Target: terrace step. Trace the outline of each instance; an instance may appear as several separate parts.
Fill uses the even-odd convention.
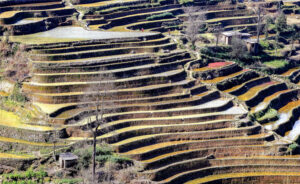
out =
[[[185,173],[189,170],[193,170],[208,167],[217,167],[236,166],[240,166],[245,165],[249,166],[256,165],[273,165],[292,166],[296,166],[300,162],[300,158],[290,158],[286,159],[282,158],[254,157],[250,157],[252,158],[225,158],[215,159],[199,158],[191,159],[184,161],[178,162],[164,167],[156,170],[151,171],[143,172],[143,175],[150,176],[152,180],[157,181],[161,181],[168,178],[169,177],[179,174],[183,169]]]
[[[24,89],[27,89],[34,93],[54,93],[59,92],[64,93],[77,92],[81,91],[85,89],[92,89],[93,86],[101,85],[101,83],[109,83],[113,84],[119,88],[117,89],[132,88],[141,87],[149,85],[156,85],[169,83],[173,82],[177,82],[186,79],[186,74],[183,68],[178,70],[173,70],[155,74],[139,76],[126,78],[116,79],[112,79],[109,81],[94,81],[90,80],[86,82],[82,81],[78,82],[62,82],[42,83],[38,83],[34,82],[24,83]]]
[[[276,92],[273,94],[264,98],[262,102],[259,103],[259,104],[252,108],[251,112],[254,113],[256,113],[263,110],[267,108],[271,101],[273,100],[282,94],[291,92],[291,89],[287,89],[285,90],[284,90]]]
[[[237,76],[229,79],[227,79],[222,82],[217,83],[217,88],[222,91],[226,92],[230,92],[235,90],[239,88],[246,82],[257,79],[259,76],[256,72],[249,70],[250,71],[246,71],[243,75],[242,73],[242,77]]]
[[[210,83],[215,84],[220,83],[231,78],[242,76],[244,73],[248,71],[249,70],[241,70],[241,71],[227,75],[214,78],[215,79],[207,80],[201,80],[206,83]]]
[[[37,15],[40,15],[36,18],[40,18],[42,17],[46,19],[47,18],[57,18],[66,16],[70,16],[76,11],[72,8],[66,7],[64,7],[60,8],[43,10],[35,10],[15,11],[8,11],[0,13],[0,24],[8,26],[12,26],[16,29],[22,25],[14,24],[21,20],[25,18],[34,18],[36,14]]]
[[[162,124],[147,126],[135,126],[118,129],[116,130],[115,134],[110,135],[110,133],[99,136],[98,138],[107,138],[111,136],[119,136],[118,141],[115,140],[117,139],[110,139],[109,142],[111,143],[115,143],[116,146],[121,145],[125,143],[131,143],[132,141],[136,141],[143,140],[146,138],[152,138],[152,139],[156,136],[176,134],[176,133],[193,132],[202,131],[202,133],[206,133],[203,131],[218,131],[222,129],[226,131],[227,129],[234,128],[234,120],[230,119],[226,120],[227,119],[220,119],[222,120],[218,120],[203,122],[190,123],[182,124],[165,124],[167,125]],[[153,127],[153,129],[150,128]],[[124,136],[121,135],[124,134]],[[205,139],[205,137],[202,138]]]
[[[32,159],[36,158],[32,155],[21,154],[5,153],[0,153],[0,160],[5,159],[14,159],[21,160]]]
[[[296,67],[292,68],[285,72],[279,75],[286,77],[289,77],[293,75],[294,72],[299,72],[300,68],[300,67]]]
[[[187,182],[184,184],[200,184],[204,183],[209,184],[213,184],[217,182],[219,183],[229,181],[235,179],[241,179],[240,183],[241,182],[245,180],[249,181],[252,177],[256,179],[256,182],[259,177],[263,178],[262,180],[266,178],[266,182],[282,182],[286,181],[287,178],[296,178],[294,179],[290,179],[294,181],[294,180],[300,176],[298,172],[276,172],[272,171],[266,172],[267,171],[264,171],[260,172],[239,172],[235,173],[217,174],[212,175],[202,178],[195,179]]]
[[[127,151],[132,149],[136,149],[151,144],[155,144],[166,141],[179,140],[203,140],[219,138],[232,137],[239,136],[247,134],[251,135],[256,133],[260,131],[260,126],[253,126],[241,128],[240,129],[231,127],[227,128],[215,129],[209,129],[212,125],[211,122],[215,125],[219,121],[212,121],[208,124],[202,123],[192,123],[187,125],[187,129],[185,131],[182,125],[177,124],[164,126],[165,125],[155,125],[153,131],[147,131],[151,128],[148,126],[141,126],[129,127],[115,130],[115,133],[110,133],[102,135],[97,137],[97,139],[105,140],[117,148],[121,152]],[[199,124],[200,128],[193,130],[191,126],[194,126],[198,124]],[[174,128],[174,130],[170,131],[170,128]],[[216,132],[219,135],[215,135]]]
[[[259,124],[254,126],[239,128],[227,128],[214,130],[200,131],[196,131],[174,132],[164,133],[139,136],[134,137],[122,140],[122,138],[119,142],[111,144],[118,150],[116,151],[126,154],[141,154],[151,150],[153,148],[159,147],[165,143],[168,145],[167,141],[204,141],[198,144],[199,147],[201,144],[206,144],[205,140],[209,142],[216,140],[223,141],[220,139],[229,139],[246,135],[252,136],[258,133],[262,130]]]
[[[50,71],[50,68],[43,69],[44,72],[48,69],[49,73],[42,73],[34,72],[31,82],[41,83],[62,82],[74,82],[78,81],[82,82],[100,79],[102,75],[109,74],[115,79],[121,79],[131,77],[133,77],[150,74],[157,74],[176,69],[191,61],[190,59],[186,59],[162,64],[158,64],[154,63],[154,59],[148,59],[146,60],[141,60],[137,61],[138,63],[132,62],[126,63],[122,63],[123,67],[125,65],[130,65],[122,69],[116,68],[118,69],[104,70],[102,68],[111,67],[120,67],[121,63],[116,64],[118,65],[108,65],[100,66],[98,71],[79,71],[77,72],[73,70],[82,70],[79,68],[65,68],[67,72],[55,73],[55,71]],[[87,66],[85,70],[94,70],[98,67],[94,65],[94,68]],[[131,65],[137,65],[135,66],[129,66]],[[40,68],[36,70],[41,70]]]
[[[269,82],[272,80],[268,77],[258,77],[260,78],[255,78],[248,81],[242,84],[235,86],[230,89],[223,91],[229,93],[233,95],[238,96],[243,94],[247,92],[248,89],[257,85],[263,84],[264,83]]]
[[[185,93],[179,92],[181,93],[172,93],[159,95],[151,97],[140,97],[114,100],[113,102],[120,105],[125,104],[133,104],[146,103],[146,104],[151,102],[153,103],[162,102],[162,104],[173,103],[171,102],[176,101],[181,99],[185,99],[190,97],[190,95],[197,95],[200,97],[202,97],[209,93],[207,93],[207,88],[204,86],[198,85],[189,89],[189,92]],[[76,114],[79,112],[75,110],[73,114],[72,110],[76,108],[81,107],[88,106],[90,102],[88,101],[85,103],[79,102],[81,103],[50,104],[35,103],[35,105],[39,107],[45,112],[51,116],[49,117],[54,117],[59,116],[62,112],[66,111],[70,110],[72,115]],[[67,115],[62,115],[61,119],[62,118],[70,117],[67,111]],[[197,94],[201,93],[201,95]]]
[[[274,129],[278,134],[283,135],[288,131],[292,129],[296,120],[298,120],[299,116],[298,111],[299,113],[300,105],[300,100],[298,99],[299,100],[290,101],[284,106],[279,109],[278,110],[279,118],[280,119],[275,122],[266,125],[268,128],[268,130],[271,126],[273,131]]]
[[[126,25],[126,27],[126,28],[123,29],[136,30],[145,29],[145,30],[154,28],[158,27],[162,27],[160,26],[165,22],[170,22],[177,21],[180,19],[176,18],[172,18],[168,19],[156,20],[151,21],[147,21],[134,23]],[[116,29],[120,29],[119,27],[125,27],[125,26],[121,26],[117,27],[116,27],[110,30]]]
[[[208,147],[214,148],[221,147],[223,148],[229,146],[240,146],[253,145],[251,146],[259,145],[263,145],[264,141],[273,139],[273,134],[258,134],[256,135],[248,136],[215,139],[196,141],[198,140],[186,141],[174,141],[159,143],[131,150],[127,152],[122,152],[123,155],[139,160],[148,160],[155,157],[172,152],[180,151],[188,149],[211,149]]]
[[[261,164],[233,165],[229,165],[215,166],[184,172],[169,178],[158,183],[161,183],[193,183],[205,183],[207,182],[206,178],[207,176],[211,178],[213,178],[211,176],[216,174],[216,173],[220,174],[227,173],[241,173],[242,170],[244,172],[242,173],[252,172],[250,173],[257,172],[274,172],[274,168],[276,168],[276,171],[279,176],[281,172],[297,172],[297,169],[299,169],[299,166],[293,165],[287,165],[265,164]],[[196,181],[187,182],[187,181],[192,180],[196,178],[201,178],[199,177],[203,178]],[[218,174],[215,178],[216,181],[218,178]]]
[[[129,113],[126,111],[135,111],[137,115],[138,114],[144,114],[143,110],[144,111],[150,110],[153,117],[157,110],[162,110],[160,114],[164,114],[163,108],[166,111],[170,110],[170,114],[173,108],[182,108],[181,110],[185,111],[184,107],[193,108],[192,106],[196,106],[192,109],[191,114],[194,111],[202,111],[197,109],[197,105],[200,109],[201,103],[204,108],[206,103],[210,100],[218,99],[220,96],[218,92],[206,92],[198,96],[190,97],[190,94],[184,95],[180,94],[180,96],[162,96],[162,98],[166,98],[169,100],[160,101],[160,96],[152,98],[132,99],[119,101],[114,103],[120,104],[119,105],[118,109],[126,114]],[[68,123],[72,119],[76,119],[83,116],[81,115],[87,113],[92,113],[96,108],[86,102],[83,104],[67,104],[61,108],[50,114],[51,117],[56,117],[56,119],[65,119]],[[215,110],[228,108],[232,106],[232,101],[224,101],[224,103],[217,103],[217,105],[207,109],[202,112],[211,111]],[[140,102],[142,103],[133,103],[136,101]],[[117,113],[121,115],[123,113]],[[141,112],[136,112],[138,110]],[[202,88],[205,90],[205,87]]]
[[[34,50],[37,51],[41,50],[41,51],[50,49],[68,48],[74,46],[78,47],[82,47],[92,45],[97,45],[114,44],[118,44],[132,42],[137,42],[147,40],[152,40],[164,38],[165,36],[160,33],[150,33],[146,34],[139,34],[135,37],[133,37],[109,38],[101,39],[85,40],[70,41],[64,42],[58,42],[50,43],[36,44],[28,45],[29,48]]]
[[[151,85],[142,87],[123,89],[117,90],[113,90],[109,91],[109,94],[112,94],[118,96],[118,99],[132,98],[141,97],[145,97],[156,96],[165,94],[170,93],[176,93],[185,89],[187,89],[195,85],[195,80],[185,80],[181,81],[172,83],[156,85]],[[86,100],[87,101],[91,101],[92,96],[91,95],[96,92],[83,93],[85,92],[71,92],[69,93],[33,93],[30,95],[34,95],[36,102],[50,104],[72,103],[79,102],[84,96]]]
[[[180,162],[186,160],[186,158],[192,159],[195,158],[202,158],[207,157],[212,155],[216,158],[221,158],[243,156],[247,155],[248,156],[256,156],[265,155],[266,153],[273,152],[273,151],[271,146],[257,145],[243,145],[239,146],[235,146],[215,147],[217,148],[211,147],[200,149],[189,149],[178,151],[172,152],[165,154],[160,155],[156,157],[146,160],[142,160],[141,162],[143,166],[144,171],[151,170],[155,170],[173,163]]]
[[[236,16],[232,17],[227,17],[211,19],[207,20],[206,22],[210,24],[220,23],[224,26],[233,25],[243,24],[256,23],[257,16],[253,15],[249,16],[244,16],[234,17]]]
[[[153,52],[157,52],[162,49],[165,49],[172,50],[176,49],[176,44],[174,43],[169,43],[165,44],[149,46],[145,46],[139,47],[135,46],[131,47],[123,48],[103,49],[90,51],[82,51],[74,53],[60,54],[50,54],[44,55],[40,54],[35,56],[31,56],[33,60],[37,60],[36,59],[44,61],[49,60],[53,61],[66,60],[70,60],[88,58],[92,58],[104,56],[110,56],[124,54],[136,53]]]
[[[269,96],[278,91],[286,90],[287,89],[287,85],[284,83],[276,82],[272,81],[254,87],[252,88],[242,95],[238,96],[238,99],[245,101],[247,106],[252,107],[256,105],[262,101],[265,98]]]
[[[127,54],[129,55],[110,56],[91,59],[80,59],[64,61],[59,61],[55,62],[49,61],[33,61],[34,66],[35,68],[35,72],[40,73],[60,73],[71,72],[69,73],[76,72],[89,72],[101,70],[106,69],[120,69],[123,67],[131,67],[144,65],[149,64],[154,64],[155,60],[154,56],[149,54],[135,54],[131,55]],[[133,58],[136,57],[136,59]]]
[[[168,117],[151,117],[151,113],[145,118],[122,119],[116,120],[109,123],[104,126],[106,128],[113,129],[117,129],[125,127],[134,126],[155,125],[163,123],[166,124],[180,124],[184,122],[187,123],[193,123],[197,122],[213,120],[226,119],[232,119],[238,116],[245,115],[246,111],[243,109],[239,107],[232,107],[224,111],[211,113],[194,114],[184,115],[185,116],[180,115]],[[90,116],[89,122],[86,118],[80,121],[75,125],[77,126],[83,126],[87,124],[88,123],[95,121],[95,117],[94,116]],[[108,115],[104,117],[107,118],[113,118],[114,115]],[[116,114],[117,117],[120,117],[120,115]],[[68,127],[72,127],[74,126],[70,126]]]
[[[257,28],[257,23],[247,24],[249,23],[243,23],[245,24],[230,25],[225,26],[224,29],[226,31],[236,30],[245,29],[255,30],[256,26]]]
[[[0,137],[0,144],[3,151],[12,149],[17,150],[28,151],[39,150],[43,148],[48,148],[52,149],[54,145],[54,144],[53,143],[45,142],[36,142],[19,139],[17,139],[6,137]],[[61,148],[67,146],[68,146],[68,144],[63,142],[64,141],[61,141],[55,144],[55,145],[57,148]]]
[[[111,8],[122,6],[136,5],[139,4],[149,3],[149,1],[147,0],[138,0],[140,1],[134,0],[127,0],[123,2],[120,2],[116,0],[111,0],[113,1],[104,1],[96,2],[81,4],[77,4],[76,6],[80,8],[91,8],[96,7],[98,11],[99,10],[105,10]]]
[[[183,13],[182,9],[180,8],[172,8],[174,9],[170,9],[159,11],[145,12],[137,14],[133,14],[125,16],[109,19],[109,23],[98,28],[103,29],[111,29],[112,27],[119,26],[123,26],[141,21],[145,21],[147,17],[154,15],[160,15],[158,14],[169,12],[176,16],[177,15]]]
[[[63,53],[68,54],[74,52],[79,53],[83,51],[90,51],[104,49],[108,49],[126,47],[146,46],[157,45],[166,44],[170,42],[170,38],[164,37],[156,39],[152,39],[146,40],[146,37],[144,41],[137,40],[139,41],[126,42],[122,42],[102,44],[103,43],[99,44],[82,45],[67,47],[56,48],[48,49],[44,49],[36,50],[35,53],[40,54],[61,54]]]

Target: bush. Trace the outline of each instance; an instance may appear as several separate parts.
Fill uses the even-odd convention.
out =
[[[55,183],[58,184],[75,184],[82,183],[83,180],[79,178],[74,178],[72,179],[66,179],[56,180]]]
[[[284,68],[287,64],[288,66],[288,62],[285,60],[273,60],[271,61],[265,62],[263,63],[269,67],[274,68]]]
[[[146,18],[146,20],[150,21],[153,20],[157,20],[170,18],[174,18],[175,17],[171,12],[167,12],[165,13],[160,14],[156,15],[153,15]]]
[[[82,168],[88,168],[91,162],[92,155],[92,151],[91,153],[90,149],[78,149],[80,150],[75,150],[74,152],[77,156],[78,154],[79,159],[78,160],[78,168],[84,167]]]
[[[12,94],[9,96],[10,99],[16,102],[23,104],[26,102],[26,97],[23,93],[22,95],[21,88],[19,85],[20,84],[16,84],[14,87]]]
[[[13,183],[20,184],[25,182],[26,184],[29,183],[42,183],[44,182],[44,178],[47,177],[48,174],[44,171],[43,170],[37,171],[33,171],[30,169],[25,172],[20,172],[8,174],[4,174],[3,177],[3,183]]]
[[[121,164],[130,164],[132,163],[131,159],[127,158],[128,157],[123,157],[113,152],[113,149],[108,145],[104,144],[100,144],[100,146],[97,145],[96,150],[96,160],[99,164],[103,164],[107,162],[111,162]],[[90,148],[78,149],[73,152],[79,157],[78,164],[77,168],[79,169],[83,167],[87,169],[92,161],[92,157],[93,149],[92,147],[88,147]]]
[[[270,109],[267,109],[267,111],[264,111],[264,110],[250,115],[251,120],[253,121],[257,121],[262,123],[266,121],[273,120],[279,119],[278,118],[277,110],[272,108],[268,108]]]
[[[179,4],[184,5],[190,5],[194,3],[194,0],[179,0]]]
[[[265,41],[261,40],[260,42],[260,46],[264,49],[262,50],[274,50],[275,48],[275,47],[274,43],[273,43],[269,41]]]

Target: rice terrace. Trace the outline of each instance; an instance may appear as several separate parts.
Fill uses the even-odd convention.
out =
[[[0,183],[10,184],[156,184],[300,184],[300,0],[0,0]]]

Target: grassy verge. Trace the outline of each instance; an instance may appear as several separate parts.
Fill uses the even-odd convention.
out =
[[[272,68],[280,68],[285,67],[288,63],[287,61],[282,59],[277,59],[279,60],[275,60],[264,62],[265,65]]]

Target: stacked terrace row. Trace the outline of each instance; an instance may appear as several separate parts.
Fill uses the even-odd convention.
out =
[[[266,129],[275,131],[280,135],[291,141],[295,141],[299,142],[299,137],[300,133],[298,129],[299,127],[299,106],[300,102],[299,95],[299,89],[291,89],[284,83],[270,79],[270,77],[262,76],[251,70],[244,70],[235,63],[227,62],[221,62],[219,63],[212,63],[207,66],[194,70],[196,76],[200,78],[203,82],[213,84],[220,90],[235,96],[247,105],[258,120]]]
[[[186,20],[186,15],[183,10],[183,6],[178,4],[173,4],[173,1],[171,1],[165,5],[155,4],[151,4],[148,2],[139,3],[129,6],[129,8],[115,8],[104,10],[103,11],[101,3],[79,5],[75,7],[79,10],[83,7],[87,9],[94,9],[83,16],[83,19],[91,29],[101,29],[117,31],[139,30],[143,29],[143,30],[163,32],[176,29],[181,29],[183,25],[183,21]],[[208,25],[212,26],[220,24],[227,30],[249,28],[255,30],[256,22],[257,21],[256,17],[251,10],[244,9],[247,7],[239,5],[206,5],[202,3],[198,3],[200,8],[205,9],[205,13]],[[170,13],[173,15],[158,17],[153,20],[148,18],[161,15],[162,14]],[[91,13],[96,10],[99,11],[99,16]]]
[[[74,23],[69,19],[76,11],[76,10],[70,7],[66,6],[64,2],[60,0],[47,0],[49,1],[44,1],[33,3],[28,2],[24,4],[5,4],[0,7],[0,26],[4,27],[4,30],[9,30],[11,34],[15,35],[19,35],[30,34],[45,31],[56,27],[62,25],[70,25]]]
[[[293,83],[300,85],[300,68],[299,64],[300,62],[300,46],[298,45],[295,46],[295,50],[293,54],[293,55],[288,58],[289,60],[289,64],[290,66],[285,68],[281,71],[277,72],[279,76],[280,77],[281,77],[288,80]]]
[[[93,124],[96,119],[92,112],[96,108],[87,105],[95,100],[89,97],[89,93],[85,89],[102,82],[98,80],[102,75],[111,74],[115,78],[109,82],[119,87],[108,92],[113,96],[105,100],[114,101],[116,105],[116,112],[104,115],[108,123],[99,130],[97,140],[107,142],[113,146],[117,152],[132,158],[140,162],[142,166],[139,174],[159,183],[180,183],[189,182],[204,183],[211,180],[211,175],[239,172],[252,173],[260,173],[264,171],[271,171],[277,167],[279,172],[286,168],[289,168],[283,172],[290,175],[298,170],[297,159],[290,158],[289,162],[283,163],[282,159],[266,159],[259,157],[266,155],[282,155],[286,150],[286,145],[278,142],[272,132],[265,131],[261,125],[252,122],[245,118],[248,112],[241,106],[236,105],[231,98],[223,96],[219,91],[209,89],[192,77],[187,69],[194,63],[200,63],[187,52],[176,49],[176,45],[159,33],[148,36],[132,39],[117,39],[108,41],[80,42],[65,44],[53,44],[33,46],[34,52],[32,56],[34,65],[34,73],[30,82],[24,84],[25,90],[29,91],[35,104],[50,116],[52,124],[60,125],[65,133],[61,140],[70,141],[83,141],[92,136],[87,127],[89,123]],[[198,178],[207,179],[200,182],[196,181]],[[250,163],[248,157],[257,161]],[[171,52],[163,52],[164,48]],[[85,95],[86,100],[82,101]],[[105,56],[101,53],[105,51]],[[113,107],[105,107],[109,109]]]

